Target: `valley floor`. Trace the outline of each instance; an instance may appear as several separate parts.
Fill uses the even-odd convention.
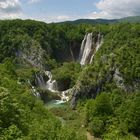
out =
[[[90,134],[90,132],[88,132],[86,126],[84,124],[85,113],[83,108],[78,109],[76,110],[72,110],[67,103],[65,105],[57,106],[54,107],[54,105],[51,109],[50,105],[48,109],[62,122],[62,125],[68,128],[74,128],[78,135],[82,138],[84,138],[84,140],[102,140],[98,138],[97,138]]]

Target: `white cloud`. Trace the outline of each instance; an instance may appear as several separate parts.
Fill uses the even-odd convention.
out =
[[[0,0],[0,18],[2,19],[13,18],[17,18],[21,17],[22,13],[21,5],[19,1],[20,0]]]
[[[41,1],[42,0],[29,0],[29,4],[37,3]]]
[[[48,23],[55,22],[60,22],[64,21],[73,20],[77,18],[73,16],[61,15],[57,15],[59,16],[52,15],[54,16],[47,16],[43,18],[39,17],[41,18],[38,18],[38,20],[41,20]]]
[[[63,21],[70,20],[72,18],[70,16],[62,15],[58,15],[60,16],[53,17],[55,21],[60,22],[58,21]]]
[[[100,0],[97,4],[96,2],[96,6],[100,12],[94,12],[88,15],[88,18],[95,18],[93,19],[98,18],[119,18],[123,17],[132,16],[140,15],[140,0]]]
[[[23,14],[24,10],[24,8],[22,12],[22,8],[23,0],[0,0],[0,19],[4,19],[19,18],[25,19],[29,18],[43,21],[48,22],[58,22],[70,20],[74,20],[80,18],[89,18],[93,19],[100,18],[105,18],[109,19],[114,18],[119,18],[123,17],[140,15],[140,0],[100,0],[95,4],[98,10],[99,11],[95,11],[87,15],[48,15],[46,17],[46,13],[42,13],[44,14],[37,16],[36,14],[34,17],[30,17],[30,12],[29,15],[25,15]],[[39,2],[42,0],[25,0],[27,6],[32,6],[27,4],[30,4]]]

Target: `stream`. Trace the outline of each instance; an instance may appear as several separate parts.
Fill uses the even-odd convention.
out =
[[[64,107],[65,105],[64,101],[60,100],[52,100],[46,103],[46,107],[49,109],[56,107]]]

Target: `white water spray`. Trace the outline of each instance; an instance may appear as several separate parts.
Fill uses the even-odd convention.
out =
[[[45,71],[45,73],[48,77],[49,79],[46,83],[46,89],[50,90],[52,92],[58,92],[58,89],[56,80],[54,80],[52,79],[52,75],[50,71]]]
[[[90,34],[85,35],[85,37],[83,41],[82,42],[80,53],[80,64],[82,65],[86,65],[84,64],[88,63],[88,59],[89,55],[91,52],[93,44],[92,39],[92,33],[88,33]]]
[[[91,33],[87,33],[89,34],[86,34],[82,42],[79,56],[79,60],[81,65],[84,65],[92,62],[93,58],[95,54],[98,50],[100,47],[102,43],[102,37],[100,33],[98,35],[97,40],[96,37]]]

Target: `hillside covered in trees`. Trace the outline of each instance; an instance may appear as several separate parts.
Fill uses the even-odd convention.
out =
[[[120,23],[140,23],[140,16],[128,16],[130,17],[126,17],[118,19],[101,19],[103,18],[95,19],[79,19],[72,21],[66,21],[60,23],[64,23],[79,24],[84,24],[82,23],[91,24],[105,24]]]
[[[54,24],[48,24],[41,22],[30,20],[2,20],[0,23],[0,139],[5,140],[87,140],[87,134],[93,135],[96,138],[107,140],[138,140],[140,137],[140,53],[140,23],[134,23],[90,24],[72,24],[68,23]],[[85,50],[85,54],[87,54],[86,46],[90,45],[98,47],[90,50],[87,61],[80,61],[80,52]],[[51,104],[54,100],[66,101],[61,104]],[[63,94],[67,94],[69,100],[63,98]],[[52,83],[57,86],[51,88]],[[87,41],[93,42],[88,44]],[[90,56],[90,61],[88,60]]]

